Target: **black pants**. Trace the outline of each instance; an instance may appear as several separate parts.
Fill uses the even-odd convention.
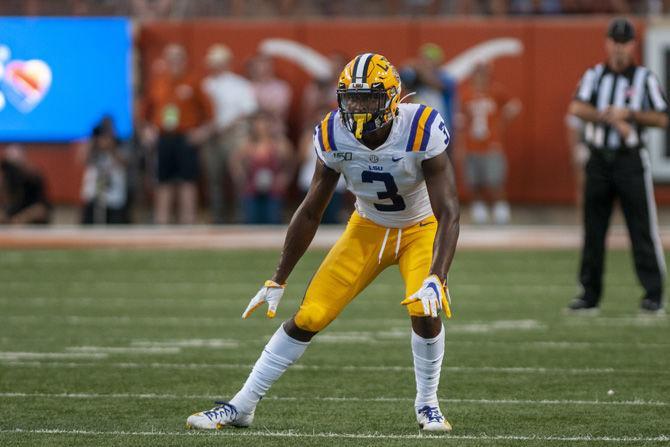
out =
[[[198,177],[198,154],[197,149],[188,142],[185,134],[176,132],[171,133],[162,133],[159,138],[157,146],[158,158],[157,175],[159,183],[168,183],[173,181],[196,182]]]
[[[94,200],[83,205],[81,217],[81,224],[85,225],[98,224],[122,224],[129,223],[127,217],[125,208],[118,209],[107,207],[105,210],[104,219],[106,220],[100,222],[96,222],[96,206],[97,206]]]
[[[601,297],[605,244],[605,240],[615,199],[619,199],[627,226],[632,245],[636,272],[640,282],[645,290],[645,297],[657,301],[661,299],[663,291],[663,279],[665,275],[665,263],[657,229],[656,214],[651,178],[648,153],[643,149],[612,152],[593,150],[585,169],[586,173],[584,196],[584,239],[580,275],[580,281],[584,289],[584,300],[597,305]]]

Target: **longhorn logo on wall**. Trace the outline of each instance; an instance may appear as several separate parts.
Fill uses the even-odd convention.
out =
[[[507,37],[489,39],[471,47],[444,63],[441,68],[459,82],[469,78],[477,63],[488,62],[504,56],[520,56],[524,50],[523,44],[519,39]],[[329,61],[326,56],[320,53],[313,48],[289,39],[271,38],[262,41],[259,45],[259,51],[264,54],[282,58],[292,61],[303,68],[307,72],[317,79],[329,79],[332,71]]]
[[[31,112],[44,98],[48,92],[52,81],[52,70],[45,61],[37,59],[23,60],[11,60],[11,51],[6,45],[0,45],[0,110],[4,109],[8,103],[24,114]]]

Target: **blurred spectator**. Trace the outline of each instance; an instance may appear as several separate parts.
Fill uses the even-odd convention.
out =
[[[445,120],[448,129],[453,129],[457,85],[456,81],[439,67],[444,61],[443,49],[434,43],[427,43],[420,46],[418,57],[410,61],[399,71],[403,84],[404,93],[416,92],[416,94],[410,101],[424,104],[437,110]]]
[[[156,130],[158,131],[157,142],[157,185],[154,197],[154,221],[159,224],[170,224],[171,209],[176,192],[179,199],[178,221],[183,224],[195,224],[197,207],[198,149],[209,137],[212,112],[210,103],[199,84],[187,71],[187,56],[184,48],[176,44],[171,44],[165,47],[163,56],[165,61],[167,72],[153,80],[149,88],[149,94],[146,104],[146,118],[153,126],[153,132],[145,133],[145,138],[156,140]]]
[[[387,3],[388,11],[391,15],[398,15],[398,14],[415,16],[424,15],[429,15],[433,16],[439,13],[442,0],[389,0],[391,1],[381,3]]]
[[[317,161],[316,149],[314,145],[314,128],[332,108],[325,107],[314,113],[313,118],[303,131],[299,143],[299,157],[298,188],[302,198],[306,195],[309,189],[316,165]],[[340,177],[335,190],[322,218],[322,223],[331,224],[341,223],[340,215],[343,208],[346,185],[343,175]]]
[[[249,62],[248,67],[249,79],[251,80],[260,110],[270,114],[275,118],[275,121],[285,128],[287,123],[287,118],[292,96],[292,91],[290,86],[287,82],[276,77],[274,70],[273,60],[269,57],[264,55],[258,55]]]
[[[0,160],[0,224],[20,225],[25,224],[45,224],[50,222],[51,214],[51,206],[47,198],[45,183],[41,174],[27,162],[22,146],[16,145],[11,145],[6,148],[4,155]]]
[[[131,13],[133,17],[139,20],[143,20],[162,19],[170,17],[174,7],[174,0],[129,0],[130,2]]]
[[[265,17],[290,16],[294,17],[319,16],[369,17],[459,15],[554,14],[589,14],[628,13],[654,15],[669,11],[670,0],[384,0],[362,2],[354,0],[146,0],[3,0],[0,4],[0,15],[60,16],[75,15],[103,16],[108,15],[131,16],[137,20],[180,19],[195,17]]]
[[[496,224],[507,224],[511,217],[510,207],[506,200],[505,187],[507,171],[507,163],[503,145],[503,134],[510,121],[519,114],[521,107],[520,100],[509,98],[504,87],[492,82],[491,66],[487,63],[478,63],[474,70],[470,84],[464,91],[462,96],[463,132],[462,145],[457,155],[465,163],[464,170],[466,180],[472,195],[471,217],[474,223],[486,223],[490,215],[485,200],[493,202],[493,219]]]
[[[315,120],[319,114],[325,115],[324,110],[329,111],[337,108],[337,97],[336,93],[338,78],[349,58],[341,53],[333,53],[329,57],[331,71],[330,76],[318,79],[318,78],[313,79],[304,89],[302,97],[302,124],[311,132],[316,124]]]
[[[509,12],[513,14],[532,15],[559,14],[562,12],[561,5],[561,0],[511,0]]]
[[[232,54],[228,47],[219,44],[210,47],[206,56],[206,63],[210,74],[203,80],[203,89],[209,96],[213,107],[214,119],[214,132],[206,147],[206,154],[209,190],[209,198],[213,222],[217,224],[225,223],[225,216],[223,186],[228,173],[228,160],[232,153],[238,149],[245,139],[247,132],[247,118],[256,111],[258,107],[255,94],[251,83],[244,78],[230,71],[230,65],[232,58]]]
[[[291,150],[290,142],[283,134],[277,131],[277,127],[274,122],[275,118],[266,112],[259,112],[252,118],[250,137],[248,142],[231,158],[232,170],[237,182],[243,189],[244,193],[243,202],[245,218],[245,223],[256,224],[279,224],[282,220],[283,203],[289,180],[293,177],[289,157]]]
[[[117,139],[112,119],[106,116],[93,130],[91,139],[85,147],[86,152],[83,156],[86,166],[82,182],[81,195],[83,202],[81,224],[118,224],[129,223],[128,212],[128,186],[127,175],[128,155],[123,153],[121,142]]]

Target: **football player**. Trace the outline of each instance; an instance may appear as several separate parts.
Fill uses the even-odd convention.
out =
[[[214,408],[191,415],[186,421],[189,428],[218,429],[228,425],[246,427],[252,423],[256,406],[274,382],[303,354],[313,337],[322,330],[382,271],[397,263],[405,283],[404,304],[410,316],[412,329],[411,339],[416,383],[415,415],[422,430],[450,432],[451,426],[440,409],[437,392],[444,350],[444,330],[439,313],[451,316],[447,274],[453,258],[459,232],[459,208],[452,167],[446,152],[449,134],[439,113],[424,105],[400,103],[401,85],[397,71],[383,55],[367,53],[356,57],[346,65],[340,76],[337,93],[339,108],[327,114],[315,130],[314,143],[318,157],[316,169],[309,191],[290,222],[279,262],[274,274],[251,300],[242,317],[247,319],[256,308],[267,302],[267,316],[273,319],[285,289],[289,275],[312,241],[340,175],[344,176],[348,189],[356,195],[356,208],[343,234],[329,252],[310,283],[297,313],[278,328],[264,349],[241,390],[228,402],[218,402]]]

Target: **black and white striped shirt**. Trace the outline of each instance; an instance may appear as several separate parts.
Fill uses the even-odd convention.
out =
[[[595,107],[598,111],[602,111],[611,106],[626,108],[636,111],[645,111],[652,110],[666,113],[669,103],[657,78],[650,70],[643,66],[632,65],[621,73],[613,72],[606,64],[600,64],[587,70],[580,81],[575,98]],[[624,141],[616,129],[604,123],[587,122],[585,126],[584,133],[585,142],[593,149],[608,149],[615,150],[622,147],[631,148],[638,148],[644,145],[643,137],[644,127],[636,123],[632,123],[634,129]]]

